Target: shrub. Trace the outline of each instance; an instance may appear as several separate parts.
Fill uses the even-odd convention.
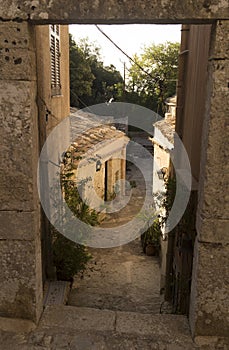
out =
[[[85,269],[87,262],[91,259],[91,255],[88,253],[87,248],[83,245],[76,243],[65,237],[60,233],[53,227],[52,230],[52,238],[53,260],[54,264],[56,268],[57,280],[63,280],[72,281],[74,276],[79,272]],[[66,202],[69,208],[75,216],[84,222],[92,226],[99,224],[98,214],[95,210],[91,210],[87,203],[83,202],[79,193],[77,187],[71,179],[73,174],[68,171],[61,174],[61,179],[62,191]],[[57,220],[61,219],[64,223],[65,220],[64,213],[62,218],[57,212]]]
[[[53,228],[53,256],[54,264],[56,268],[57,279],[60,280],[72,281],[73,277],[79,272],[85,269],[87,262],[91,259],[91,255],[89,254],[84,246],[76,243],[68,239]]]
[[[153,245],[159,253],[161,242],[160,244],[161,234],[162,236],[161,229],[159,219],[155,219],[153,222],[153,223],[141,236],[141,240],[143,248],[143,251],[145,251],[146,246],[149,245]]]

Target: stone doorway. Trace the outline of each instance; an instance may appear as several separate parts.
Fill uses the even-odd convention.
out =
[[[1,2],[1,50],[10,49],[10,54],[2,54],[1,91],[2,125],[3,131],[4,159],[9,165],[7,173],[3,171],[1,176],[2,184],[1,188],[3,199],[1,206],[2,225],[1,242],[3,270],[0,308],[2,316],[32,319],[37,322],[42,311],[42,290],[41,279],[39,203],[36,188],[36,167],[38,155],[38,133],[36,91],[36,69],[33,24],[60,23],[64,24],[73,23],[190,23],[213,24],[209,58],[205,119],[202,137],[201,176],[198,191],[197,227],[198,235],[195,243],[194,266],[192,284],[190,323],[193,335],[226,336],[228,327],[226,306],[227,292],[225,285],[227,273],[228,239],[225,234],[225,228],[228,223],[228,213],[225,192],[228,174],[225,147],[227,140],[227,132],[225,127],[226,113],[225,96],[228,90],[227,77],[226,72],[228,68],[227,43],[228,23],[228,7],[226,2],[200,1],[196,4],[173,2],[130,2],[126,4],[109,1],[104,1],[102,8],[100,2],[91,7],[91,2],[81,1],[76,5],[74,0],[68,0],[63,6],[57,1],[53,1],[49,5],[37,2],[31,5],[24,1],[20,6],[16,0],[8,1],[9,7]],[[8,163],[11,156],[15,138],[19,140],[12,162]],[[19,176],[14,172],[19,169]],[[219,291],[218,285],[223,286]],[[217,315],[213,310],[217,309]]]

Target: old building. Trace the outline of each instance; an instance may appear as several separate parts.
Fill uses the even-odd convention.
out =
[[[90,207],[95,209],[99,212],[104,211],[105,207],[105,202],[113,199],[115,195],[119,193],[123,194],[125,190],[124,184],[126,169],[126,146],[129,140],[124,133],[116,129],[113,125],[111,118],[105,120],[95,115],[76,110],[72,108],[71,111],[72,123],[71,127],[74,134],[74,141],[68,150],[70,152],[69,163],[73,165],[73,180],[78,185],[83,184],[80,188],[82,198]]]
[[[154,196],[161,193],[165,193],[165,182],[168,178],[169,174],[170,162],[170,153],[174,147],[175,118],[176,116],[175,112],[176,108],[176,98],[168,98],[166,102],[167,110],[164,119],[154,123],[154,136],[151,140],[153,144],[154,148],[154,160],[153,183],[153,187],[152,191]],[[156,202],[157,210],[160,210],[160,200],[157,204],[157,200]]]
[[[69,41],[68,26],[62,26],[58,24],[52,25],[36,26],[35,34],[36,58],[37,80],[37,102],[39,114],[38,125],[39,123],[39,147],[42,148],[47,138],[56,125],[69,115],[70,111],[69,82]],[[42,210],[41,215],[41,223],[42,227],[41,234],[42,262],[42,268],[43,284],[47,278],[53,278],[55,274],[53,268],[51,248],[51,242],[49,222]],[[59,157],[62,148],[63,134],[56,138],[54,147],[56,151],[52,160],[55,164],[59,164]],[[48,186],[50,179],[55,177],[56,167],[46,166],[44,180]],[[70,141],[67,129],[64,136],[68,143]],[[40,194],[45,196],[45,193]]]
[[[68,26],[61,25],[55,24],[57,25],[36,26],[35,36],[37,68],[38,86],[38,91],[37,95],[40,119],[40,125],[43,121],[46,131],[47,136],[53,128],[64,118],[68,116],[70,112],[69,69],[69,41]]]

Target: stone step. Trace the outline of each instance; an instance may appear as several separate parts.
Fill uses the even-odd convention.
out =
[[[149,295],[148,300],[145,295],[143,302],[140,300],[136,303],[136,297],[131,298],[131,295],[125,295],[121,294],[117,295],[107,294],[102,294],[99,292],[93,292],[91,289],[90,293],[85,292],[85,288],[81,288],[81,290],[72,290],[69,296],[67,304],[71,306],[95,308],[98,309],[105,309],[115,311],[124,311],[135,312],[156,314],[160,313],[161,303],[160,297],[152,297],[152,295]]]
[[[43,304],[44,306],[56,304],[66,304],[68,296],[70,289],[70,282],[62,281],[47,281],[45,282],[44,291],[44,295]]]
[[[67,306],[61,305],[46,306],[37,331],[52,335],[57,334],[73,334],[84,339],[89,344],[94,337],[104,342],[105,346],[100,348],[98,347],[81,347],[83,349],[154,349],[173,350],[194,349],[196,348],[191,338],[187,318],[181,315],[165,315],[157,314],[157,315],[118,311],[104,310],[100,310],[92,308]],[[112,347],[116,339],[122,340],[122,347]],[[137,341],[145,343],[145,346],[135,347],[130,346],[131,342],[137,345]],[[124,347],[125,342],[129,343],[128,347]],[[75,349],[81,349],[79,346]],[[146,346],[148,343],[151,347]]]

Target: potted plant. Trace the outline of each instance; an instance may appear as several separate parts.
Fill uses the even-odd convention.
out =
[[[148,228],[141,236],[141,240],[144,253],[154,256],[159,254],[160,248],[161,231],[159,219],[158,218],[153,221],[153,222]]]

